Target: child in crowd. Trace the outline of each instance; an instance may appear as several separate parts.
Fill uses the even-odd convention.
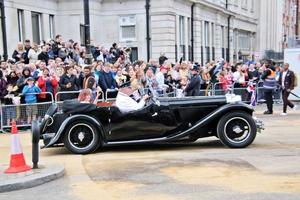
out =
[[[36,119],[37,113],[38,115],[37,105],[33,105],[37,103],[37,98],[36,93],[40,93],[42,92],[40,88],[34,85],[34,79],[31,77],[30,76],[27,80],[27,84],[29,84],[25,86],[22,91],[22,95],[25,95],[25,100],[26,104],[29,104],[26,106],[27,122],[29,124]]]

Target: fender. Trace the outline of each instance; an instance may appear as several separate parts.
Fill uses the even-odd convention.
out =
[[[254,111],[254,109],[249,105],[241,102],[239,103],[230,103],[223,106],[219,108],[207,116],[203,119],[202,119],[200,123],[198,122],[194,125],[196,126],[201,124],[201,126],[205,126],[206,125],[215,119],[222,116],[228,112],[231,111],[240,110],[238,111],[243,111],[250,114],[251,116]]]
[[[223,106],[219,108],[210,114],[193,125],[188,129],[184,131],[180,131],[169,136],[157,138],[147,139],[137,140],[112,142],[108,142],[104,145],[112,146],[110,145],[129,144],[135,144],[151,142],[160,142],[174,140],[187,136],[191,133],[202,127],[206,125],[215,119],[220,117],[230,111],[238,110],[240,111],[244,111],[252,115],[253,111],[254,111],[252,107],[246,104],[242,103],[231,103]]]
[[[218,118],[230,111],[236,111],[234,110],[244,111],[252,115],[253,111],[254,111],[252,107],[244,103],[229,103],[231,104],[227,104],[219,108],[207,116],[196,123],[190,128],[185,131],[184,131],[172,138],[173,139],[177,139],[178,137],[182,137],[183,135],[187,135],[192,132],[197,130],[197,129],[202,127],[208,124],[217,118]]]
[[[46,148],[53,145],[54,144],[58,141],[66,127],[71,123],[76,120],[80,119],[81,120],[86,120],[93,123],[98,127],[96,127],[101,133],[101,137],[104,138],[104,133],[102,124],[100,123],[94,118],[87,115],[78,114],[67,118],[68,119],[64,120],[56,134],[54,136],[47,145],[42,148]]]

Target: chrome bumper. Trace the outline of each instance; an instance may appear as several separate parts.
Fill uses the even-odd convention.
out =
[[[258,132],[261,133],[261,131],[265,129],[263,121],[255,117],[252,118],[255,120],[255,121],[257,129]]]

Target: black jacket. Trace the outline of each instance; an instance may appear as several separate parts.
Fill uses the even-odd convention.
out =
[[[284,80],[284,89],[288,89],[293,90],[294,88],[295,75],[293,71],[289,70],[288,70]],[[279,81],[278,81],[280,86],[282,86],[282,80],[283,72],[280,72]]]
[[[15,49],[12,55],[12,58],[16,60],[14,61],[17,62],[21,61],[21,59],[23,59],[25,62],[26,56],[26,51],[25,51],[22,53],[21,54],[16,50]],[[21,57],[21,58],[17,57],[17,55],[20,55]]]
[[[272,66],[270,66],[262,73],[261,78],[263,80],[264,80],[271,74],[271,70],[274,71],[275,71],[275,68]]]
[[[59,52],[60,48],[59,47],[61,44],[59,42],[55,41],[52,45],[52,50],[56,58],[57,57],[58,57]]]
[[[60,78],[59,85],[61,89],[61,92],[66,91],[78,91],[79,89],[76,76],[74,75],[69,76],[65,74]],[[77,97],[78,93],[73,93],[69,94],[65,93],[66,94],[62,94],[60,98],[62,98],[59,100],[73,99]],[[68,88],[65,86],[69,83],[71,83],[71,87],[69,88]]]
[[[116,82],[114,78],[112,73],[111,72],[107,73],[103,71],[101,71],[99,75],[99,80],[98,84],[101,88],[104,91],[102,92],[106,92],[107,89],[115,89],[116,87]]]
[[[38,60],[42,60],[46,62],[46,64],[48,64],[49,56],[47,52],[41,52],[38,56]]]
[[[199,75],[197,74],[195,75],[193,75],[190,81],[185,90],[185,91],[187,94],[187,96],[199,96],[200,94],[200,86],[201,80]]]

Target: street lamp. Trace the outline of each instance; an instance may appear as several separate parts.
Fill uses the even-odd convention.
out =
[[[89,0],[84,0],[84,26],[85,38],[86,56],[86,62],[88,65],[92,64],[91,44],[90,37],[90,24],[89,7]]]
[[[0,0],[0,4],[1,20],[2,35],[3,43],[3,57],[5,61],[8,59],[7,46],[7,40],[6,27],[5,10],[4,4],[4,0]]]

